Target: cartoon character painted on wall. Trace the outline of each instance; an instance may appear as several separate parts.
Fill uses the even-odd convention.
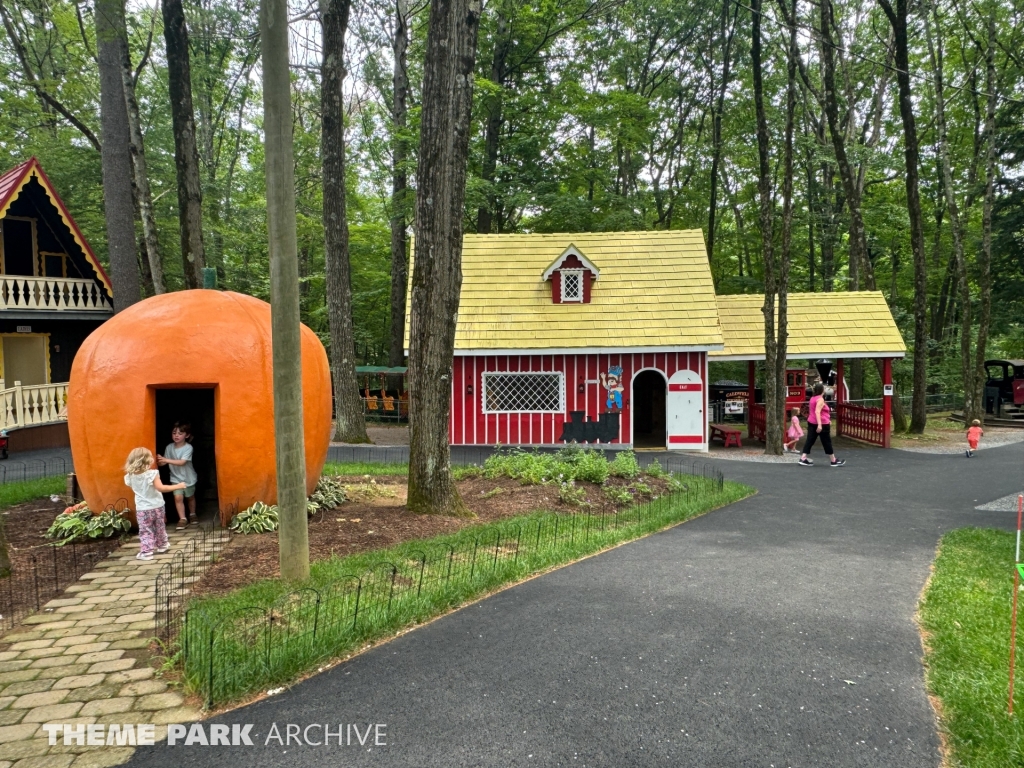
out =
[[[623,399],[622,394],[624,390],[621,384],[622,376],[622,368],[619,366],[610,366],[607,373],[601,373],[600,375],[602,386],[607,390],[606,406],[609,412],[615,413],[621,411],[623,406]]]

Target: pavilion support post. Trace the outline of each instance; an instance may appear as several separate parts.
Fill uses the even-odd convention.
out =
[[[836,365],[836,389],[835,393],[837,410],[837,420],[836,435],[840,437],[843,433],[843,423],[839,406],[844,402],[843,388],[844,378],[844,360],[838,357]]]
[[[756,390],[755,381],[756,363],[753,359],[748,362],[748,399],[746,416],[748,429],[748,438],[753,438],[754,435],[752,413],[755,402]]]
[[[892,358],[883,358],[883,448],[891,448],[892,387]]]

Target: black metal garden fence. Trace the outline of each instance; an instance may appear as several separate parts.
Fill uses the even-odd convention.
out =
[[[220,515],[215,515],[211,520],[202,522],[186,542],[158,572],[155,578],[155,625],[157,637],[166,642],[178,635],[191,590],[191,585],[198,581],[215,560],[216,553],[226,545],[232,532],[220,525]],[[237,504],[230,512],[237,512]]]
[[[47,602],[61,595],[67,587],[75,582],[83,575],[93,570],[96,564],[120,546],[120,538],[111,538],[73,542],[63,545],[50,544],[36,547],[31,550],[11,552],[12,568],[10,575],[0,578],[0,625],[8,630],[26,616],[42,609]]]
[[[9,460],[0,462],[0,484],[40,479],[62,475],[66,475],[70,470],[70,462],[62,456],[55,456],[39,459],[35,459],[24,461],[15,461]]]
[[[365,641],[461,602],[505,582],[618,541],[630,530],[639,533],[679,519],[681,509],[705,508],[724,490],[724,477],[716,467],[662,456],[663,469],[673,472],[673,493],[622,510],[534,514],[527,520],[493,525],[478,536],[467,535],[459,544],[416,549],[415,542],[397,549],[402,554],[359,573],[344,574],[330,581],[288,592],[269,604],[239,605],[220,600],[188,608],[185,602],[186,577],[179,578],[182,590],[163,593],[171,612],[183,613],[182,621],[164,621],[165,638],[179,650],[189,685],[201,692],[209,706],[282,682],[326,659],[359,647]]]

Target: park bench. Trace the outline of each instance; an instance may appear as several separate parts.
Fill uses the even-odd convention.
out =
[[[734,446],[737,447],[742,447],[741,430],[737,428],[725,425],[715,424],[710,425],[710,439],[721,439],[726,447]]]

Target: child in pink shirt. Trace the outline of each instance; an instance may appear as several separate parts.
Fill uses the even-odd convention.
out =
[[[966,452],[966,456],[969,458],[973,457],[973,452],[979,448],[980,438],[984,435],[980,420],[975,419],[967,431],[967,438],[969,447]]]
[[[787,431],[788,440],[784,444],[784,448],[786,452],[796,452],[795,444],[804,436],[804,432],[801,427],[799,415],[800,411],[797,407],[791,410],[791,423]]]

